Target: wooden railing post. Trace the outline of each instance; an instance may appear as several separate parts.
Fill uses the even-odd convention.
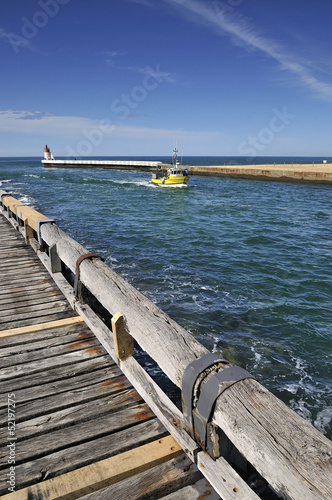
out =
[[[133,338],[127,331],[125,327],[124,319],[123,315],[118,311],[113,317],[111,321],[114,342],[114,346],[117,358],[120,360],[124,360],[133,355],[134,353],[134,342]]]
[[[26,244],[30,244],[29,243],[30,238],[33,238],[34,234],[33,235],[33,231],[29,224],[28,218],[27,216],[24,220],[24,226],[25,242]]]

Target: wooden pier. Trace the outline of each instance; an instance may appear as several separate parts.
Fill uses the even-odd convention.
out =
[[[216,359],[187,332],[113,271],[96,255],[89,252],[60,229],[55,222],[25,205],[4,191],[0,191],[0,271],[0,359],[0,494],[4,500],[83,499],[130,499],[201,500],[206,497],[212,500],[254,500],[263,499],[325,500],[332,497],[332,443],[309,424],[282,403],[246,372],[222,359]],[[182,392],[183,406],[181,410],[139,363],[135,354],[140,349],[146,352]],[[204,426],[204,410],[210,403],[211,409]]]
[[[0,386],[0,457],[1,469],[0,495],[8,499],[57,498],[90,498],[89,492],[94,492],[91,498],[140,498],[143,492],[157,498],[175,490],[183,498],[198,498],[203,490],[210,494],[210,498],[218,498],[196,467],[187,457],[125,377],[80,316],[76,315],[31,247],[26,245],[20,233],[14,230],[8,221],[0,217],[0,269],[1,273],[0,296],[0,353],[1,363]],[[15,457],[15,474],[10,475],[9,457]],[[10,476],[16,492],[10,493]],[[15,443],[11,452],[8,443]],[[57,477],[51,482],[46,479]]]

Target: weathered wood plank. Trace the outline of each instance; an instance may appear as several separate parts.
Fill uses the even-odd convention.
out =
[[[76,388],[69,388],[66,392],[58,394],[56,398],[49,396],[21,403],[18,400],[17,404],[18,410],[16,414],[16,424],[25,420],[35,418],[41,415],[70,407],[70,406],[100,398],[106,395],[113,394],[132,386],[124,376],[120,376],[113,379],[111,378],[105,381],[95,384],[89,384]],[[8,410],[4,409],[0,409],[0,425],[6,424],[8,418]]]
[[[10,281],[10,285],[2,282],[1,286],[4,290],[7,286],[12,288],[20,286],[25,286],[28,288],[30,283],[33,282],[51,283],[50,277],[46,274],[45,275],[41,269],[38,273],[34,273],[30,278],[28,284],[26,281],[24,277],[22,276],[17,276],[16,278],[12,278]]]
[[[39,300],[36,298],[31,300],[27,297],[26,305],[23,303],[13,304],[14,307],[8,308],[8,307],[1,311],[1,316],[4,322],[8,321],[7,317],[8,318],[12,318],[13,316],[18,320],[24,318],[28,314],[32,313],[34,316],[39,313],[50,308],[58,310],[61,308],[69,309],[68,303],[64,299],[63,295],[58,296],[53,296],[51,302],[49,298]],[[1,321],[0,324],[1,327]]]
[[[15,269],[24,270],[26,267],[31,270],[32,269],[38,268],[40,264],[39,260],[40,259],[36,260],[36,256],[28,255],[17,256],[15,259],[12,254],[6,255],[5,252],[0,252],[1,259],[0,264],[0,271],[5,273],[10,272]]]
[[[206,498],[210,500],[222,500],[220,496],[216,493],[205,478],[192,485],[187,486],[179,490],[161,497],[164,500],[202,500]]]
[[[259,500],[259,498],[246,482],[237,474],[233,468],[224,458],[220,457],[216,461],[212,460],[207,453],[200,451],[197,456],[197,464],[198,468],[204,475],[223,499],[254,500]]]
[[[37,277],[39,277],[41,282],[44,279],[49,277],[43,273],[41,269],[36,269],[35,272],[33,271],[28,272],[22,269],[23,270],[17,270],[17,272],[12,274],[3,272],[0,271],[2,278],[1,287],[2,291],[5,288],[6,284],[10,284],[11,288],[19,283],[25,284],[25,288],[30,288],[30,279],[34,280]],[[33,285],[33,280],[32,283]]]
[[[2,337],[0,344],[0,358],[23,353],[33,352],[35,353],[38,349],[53,347],[57,345],[62,345],[71,344],[72,342],[94,338],[94,334],[87,329],[85,330],[70,331],[66,333],[62,332],[62,327],[58,332],[62,334],[47,337],[40,340],[37,339],[33,342],[26,342],[8,346],[2,346]],[[20,329],[14,329],[17,335],[26,335],[24,332],[20,333]],[[47,326],[47,323],[42,324]],[[25,327],[30,329],[32,327]],[[45,330],[41,330],[42,333]],[[7,331],[3,332],[7,334]]]
[[[18,349],[18,352],[24,351],[34,350],[34,343],[45,341],[48,339],[56,339],[56,337],[65,337],[74,334],[81,335],[84,337],[90,335],[90,331],[83,322],[77,322],[79,323],[70,324],[59,327],[43,329],[39,331],[33,331],[30,333],[24,333],[12,336],[13,335],[1,337],[0,348],[0,354],[4,348],[5,349],[12,347]],[[39,324],[41,323],[22,328],[37,328],[41,325],[50,325],[54,322],[48,322]],[[59,321],[69,321],[74,317],[72,316]],[[8,329],[3,332],[9,331]],[[19,332],[21,329],[18,329]]]
[[[45,361],[49,358],[55,357],[63,354],[67,352],[73,352],[85,349],[99,347],[100,345],[98,339],[94,336],[87,338],[79,339],[75,338],[71,343],[51,346],[47,346],[42,348],[27,352],[23,352],[2,357],[1,362],[2,368],[4,368],[35,361]]]
[[[47,434],[52,431],[63,429],[63,436],[72,430],[66,428],[84,422],[86,426],[91,426],[91,420],[116,412],[135,403],[145,403],[134,388],[129,388],[123,391],[86,402],[57,411],[39,416],[26,421],[20,422],[16,425],[15,431],[20,441],[24,439],[35,437],[42,434]],[[6,446],[8,443],[8,428],[0,429],[0,442]]]
[[[68,387],[70,386],[71,390],[100,383],[105,383],[109,380],[122,375],[116,364],[111,365],[104,369],[86,373],[62,380],[57,380],[50,383],[40,385],[36,385],[15,390],[15,398],[19,406],[26,402],[31,401],[49,396],[55,396],[61,393],[64,393],[68,391]],[[0,394],[0,407],[8,407],[7,392]]]
[[[0,296],[6,295],[9,293],[24,292],[29,291],[33,292],[42,288],[49,289],[47,288],[53,287],[55,290],[54,284],[49,275],[47,279],[46,277],[41,280],[37,279],[33,281],[31,280],[27,283],[23,281],[19,283],[8,283],[4,286],[0,286]]]
[[[29,263],[26,259],[24,262],[18,259],[13,260],[11,264],[7,262],[3,259],[1,260],[2,264],[0,268],[1,273],[5,276],[12,276],[17,277],[18,272],[22,272],[23,270],[25,276],[32,275],[36,270],[37,272],[41,269],[43,269],[40,261],[35,259],[29,259],[30,261]]]
[[[61,299],[62,293],[58,290],[51,290],[47,291],[40,291],[42,292],[32,294],[27,297],[25,293],[15,294],[11,294],[6,297],[1,299],[0,295],[0,311],[4,312],[9,308],[13,308],[13,303],[15,303],[16,307],[23,307],[28,304],[35,304],[42,303],[46,301],[54,298]]]
[[[66,318],[62,320],[54,321],[40,324],[36,325],[30,325],[25,327],[8,330],[0,331],[0,338],[3,338],[11,336],[20,335],[25,335],[31,333],[43,332],[47,330],[52,330],[56,328],[61,328],[65,326],[74,325],[78,323],[82,323],[83,319],[79,316],[73,316],[75,317]],[[33,349],[39,348],[38,346],[34,344]],[[63,330],[61,330],[62,334],[63,337]],[[0,355],[3,355],[3,350],[2,352]],[[0,349],[2,347],[0,344]]]
[[[16,443],[16,462],[20,463],[36,459],[72,446],[81,444],[87,441],[92,441],[108,434],[113,434],[132,426],[135,426],[137,422],[143,422],[155,418],[145,403],[136,403],[133,399],[131,405],[126,407],[131,396],[128,394],[118,396],[118,411],[98,417],[95,414],[93,420],[76,423],[66,428],[62,428],[50,431],[46,434],[41,434],[21,441],[19,437]],[[0,463],[5,463],[8,456],[8,448],[3,446],[0,450]],[[120,403],[124,401],[124,408]]]
[[[57,289],[52,282],[48,283],[40,283],[36,282],[34,285],[30,284],[29,289],[29,293],[33,294],[44,293],[49,293],[53,291],[56,293]],[[11,287],[9,290],[4,287],[0,290],[0,300],[6,300],[8,293],[14,300],[16,296],[21,297],[26,293],[26,288],[21,286],[17,287]]]
[[[7,321],[0,322],[0,329],[7,329],[18,328],[24,326],[43,323],[71,317],[73,313],[71,309],[68,309],[64,307],[56,308],[52,309],[51,305],[49,310],[45,310],[39,315],[34,316],[33,313],[28,314],[20,319],[16,319],[15,317],[10,318],[6,318]]]
[[[88,374],[101,369],[108,369],[110,365],[109,355],[103,355],[91,359],[83,360],[79,357],[79,362],[58,366],[53,368],[49,367],[42,372],[38,371],[31,373],[26,373],[24,377],[20,376],[16,378],[12,378],[9,380],[0,381],[0,393],[4,395],[8,394],[8,389],[10,386],[10,392],[17,391],[36,386],[43,385],[63,380],[68,380],[68,384],[71,383],[69,379],[84,374]]]
[[[33,496],[38,496],[39,500],[46,499],[50,500],[60,498],[73,500],[78,498],[83,495],[117,482],[131,476],[149,469],[181,454],[182,450],[171,436],[168,436],[134,449],[96,463],[68,473],[62,477],[46,480],[43,484],[31,486],[26,490],[16,492],[11,495],[11,500],[17,500],[29,498]],[[3,500],[8,500],[9,495],[5,495]]]
[[[152,419],[138,424],[118,432],[114,440],[114,434],[109,434],[97,439],[90,441],[55,452],[36,460],[16,465],[16,469],[17,489],[22,488],[34,483],[40,482],[47,478],[54,477],[67,472],[115,455],[150,442],[150,441],[164,437],[168,434],[160,424],[157,419]],[[2,481],[2,494],[7,492],[7,488]]]
[[[201,480],[202,476],[198,471],[195,465],[183,454],[175,458],[129,478],[118,482],[112,485],[81,497],[80,500],[103,500],[107,499],[116,500],[121,500],[128,499],[132,500],[155,499],[163,497],[168,492],[178,491],[179,495],[186,486]],[[202,495],[205,490],[208,500],[216,500],[221,497],[213,495],[212,488],[203,488],[197,485],[196,493],[200,488]],[[190,500],[198,499],[198,495],[190,497]],[[203,495],[199,500],[203,500]],[[208,482],[204,479],[205,484]],[[182,500],[182,497],[177,497]]]
[[[12,378],[21,377],[33,373],[42,372],[51,368],[63,366],[80,362],[88,358],[92,358],[106,355],[104,350],[100,345],[95,347],[68,353],[50,358],[46,360],[39,360],[9,367],[3,368],[0,373],[0,380],[7,380],[10,387],[10,379]]]

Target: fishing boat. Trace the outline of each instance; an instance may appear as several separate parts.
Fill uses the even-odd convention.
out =
[[[189,179],[189,172],[187,168],[183,169],[179,162],[177,155],[178,150],[175,148],[173,151],[172,164],[167,170],[166,174],[159,171],[152,174],[151,182],[156,185],[166,187],[181,187],[186,186]]]

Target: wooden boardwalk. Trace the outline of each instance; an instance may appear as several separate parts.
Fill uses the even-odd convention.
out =
[[[197,499],[250,500],[284,498],[292,500],[332,500],[332,443],[312,426],[274,396],[245,370],[210,352],[183,328],[94,254],[69,236],[51,219],[23,204],[8,193],[0,190],[0,456],[0,493],[2,500],[99,499]],[[142,365],[136,345],[151,358],[161,372],[182,392],[182,412]]]
[[[79,316],[72,309],[30,246],[26,245],[23,236],[0,214],[0,356],[1,360],[0,389],[0,494],[9,499],[75,498],[94,499],[134,499],[147,498],[184,499],[220,498],[158,420]],[[9,459],[14,457],[14,471],[11,477]],[[10,493],[10,479],[14,482],[15,492]]]

